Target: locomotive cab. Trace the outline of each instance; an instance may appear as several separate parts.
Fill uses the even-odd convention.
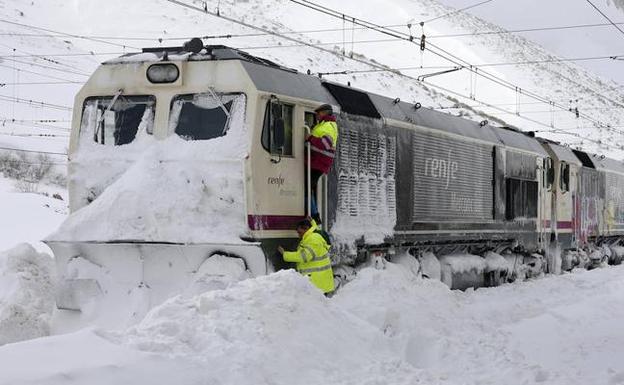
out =
[[[296,72],[222,46],[215,46],[188,53],[179,48],[150,49],[138,54],[129,54],[102,64],[76,96],[69,150],[68,181],[71,216],[46,241],[54,253],[61,284],[57,299],[59,308],[80,310],[87,301],[105,296],[115,285],[125,287],[127,292],[145,291],[151,306],[184,289],[216,254],[236,260],[240,269],[253,276],[273,271],[273,264],[262,249],[266,239],[292,243],[296,238],[294,223],[304,216],[304,127],[313,123],[313,108],[332,100],[313,77],[318,89],[311,97],[303,90],[298,94],[281,95],[279,87],[291,79],[298,79]],[[267,82],[266,74],[286,79]],[[105,266],[106,278],[101,277]]]

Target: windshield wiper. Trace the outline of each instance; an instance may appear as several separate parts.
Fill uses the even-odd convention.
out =
[[[97,143],[98,141],[97,139],[100,132],[101,125],[105,118],[107,112],[109,112],[112,108],[118,99],[123,93],[123,89],[120,88],[115,94],[112,99],[109,105],[106,109],[102,114],[98,120],[94,134],[94,139]],[[102,144],[104,144],[104,135],[102,135]]]
[[[212,88],[208,88],[208,90],[212,97],[218,102],[219,106],[223,111],[226,115],[226,121],[223,128],[222,135],[224,135],[227,130],[229,126],[230,118],[231,116],[229,111],[225,106],[222,101],[220,97],[218,97]]]

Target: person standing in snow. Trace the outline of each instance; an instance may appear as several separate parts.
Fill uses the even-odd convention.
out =
[[[312,198],[310,215],[320,224],[321,223],[318,211],[318,207],[316,201],[317,188],[318,182],[321,176],[329,172],[333,163],[335,156],[338,137],[338,129],[333,111],[332,106],[328,104],[324,104],[315,109],[317,124],[311,129],[311,133],[306,137],[306,141],[309,146],[311,151],[310,162],[310,173]]]
[[[325,294],[330,293],[335,290],[333,272],[329,255],[330,245],[328,241],[318,229],[314,219],[304,219],[297,224],[296,230],[300,238],[300,242],[296,251],[285,251],[282,246],[278,246],[278,252],[281,254],[284,261],[296,263],[296,270],[300,273],[309,277],[310,281]]]

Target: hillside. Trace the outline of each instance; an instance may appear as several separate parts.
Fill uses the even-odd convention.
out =
[[[623,113],[622,90],[614,82],[600,78],[572,62],[556,62],[558,58],[536,44],[514,34],[493,34],[454,38],[444,36],[502,29],[466,13],[456,13],[437,19],[453,10],[433,0],[369,1],[365,8],[360,1],[345,1],[337,5],[325,0],[319,4],[380,25],[391,25],[397,32],[410,32],[406,25],[413,22],[410,33],[418,39],[423,31],[427,36],[428,47],[466,67],[455,72],[429,77],[420,82],[414,78],[458,66],[428,51],[421,52],[417,44],[399,40],[358,26],[288,1],[223,1],[207,4],[211,12],[219,10],[220,15],[334,51],[330,53],[241,26],[234,23],[163,0],[144,2],[107,1],[106,7],[91,2],[33,1],[1,0],[0,8],[5,16],[0,26],[3,35],[0,77],[9,79],[1,89],[0,115],[4,121],[0,142],[5,145],[65,152],[67,131],[58,127],[68,127],[73,95],[99,62],[143,46],[178,45],[190,37],[232,35],[228,38],[206,38],[204,43],[230,45],[302,71],[321,72],[351,72],[347,74],[323,76],[351,85],[479,121],[485,119],[499,124],[512,125],[596,153],[622,158]],[[379,70],[379,66],[404,69],[400,73]],[[553,102],[556,106],[541,102],[529,95]],[[431,20],[421,29],[418,20]],[[27,100],[48,103],[35,106]],[[41,134],[56,135],[52,137],[31,136]],[[193,5],[201,8],[203,2],[196,1]],[[547,61],[527,65],[526,61]],[[374,67],[365,63],[375,61]],[[579,118],[573,113],[578,108]],[[515,62],[526,64],[508,65]]]

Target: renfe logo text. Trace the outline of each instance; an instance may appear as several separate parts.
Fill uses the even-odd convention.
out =
[[[457,161],[451,161],[451,153],[453,152],[449,149],[447,159],[442,159],[431,157],[425,159],[425,168],[424,172],[425,176],[429,176],[437,179],[441,179],[445,180],[445,189],[448,189],[451,180],[456,178],[456,174],[459,167]]]

